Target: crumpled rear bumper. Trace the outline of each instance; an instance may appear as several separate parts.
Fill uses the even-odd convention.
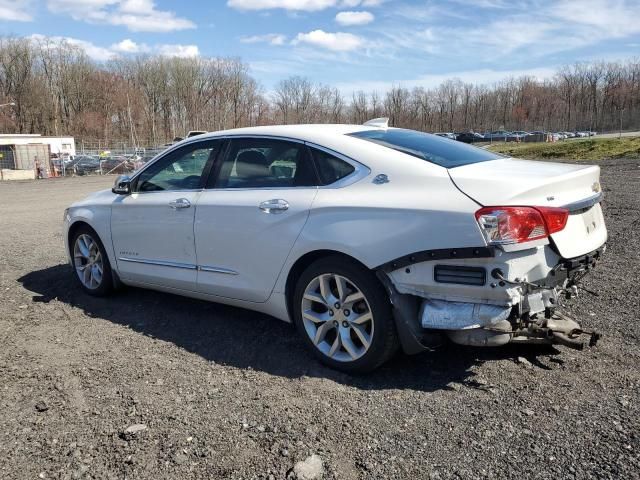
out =
[[[446,337],[456,343],[475,346],[496,346],[512,343],[560,344],[577,349],[583,349],[586,342],[594,346],[600,337],[597,332],[583,328],[577,321],[560,312],[561,303],[577,294],[577,282],[594,266],[604,251],[604,246],[594,252],[572,259],[562,259],[546,245],[527,255],[507,255],[499,259],[479,259],[474,262],[487,268],[487,285],[473,287],[461,285],[431,286],[436,276],[435,265],[412,266],[406,270],[424,270],[434,272],[420,285],[409,286],[395,281],[398,277],[412,272],[378,272],[379,277],[388,289],[394,309],[398,331],[405,352],[414,353],[437,346]],[[494,265],[505,264],[504,270]]]

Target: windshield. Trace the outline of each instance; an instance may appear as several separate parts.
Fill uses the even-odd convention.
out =
[[[356,132],[348,135],[363,139],[419,158],[446,168],[451,168],[475,163],[503,158],[501,155],[457,141],[417,131],[404,129],[385,129]]]

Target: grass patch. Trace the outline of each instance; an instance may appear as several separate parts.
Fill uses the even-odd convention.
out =
[[[580,140],[568,140],[552,143],[499,143],[489,146],[490,150],[517,158],[587,160],[599,160],[613,158],[640,158],[640,137],[625,137],[621,138],[596,138]]]

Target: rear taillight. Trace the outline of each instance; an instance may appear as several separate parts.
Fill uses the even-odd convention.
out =
[[[488,244],[506,244],[521,243],[545,238],[552,234],[562,230],[565,226],[568,218],[568,210],[561,208],[543,207],[505,206],[503,207],[484,207],[475,213],[476,218]]]

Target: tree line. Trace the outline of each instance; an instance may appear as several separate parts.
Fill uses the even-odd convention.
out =
[[[268,93],[249,72],[249,67],[238,58],[185,58],[153,56],[119,58],[103,63],[93,62],[82,49],[65,41],[3,37],[0,41],[0,103],[15,103],[0,108],[0,130],[4,133],[39,133],[45,135],[73,135],[78,140],[112,142],[124,141],[133,145],[159,145],[192,130],[218,130],[237,127],[286,123],[362,123],[372,118],[388,116],[392,125],[426,131],[540,130],[554,131],[640,129],[640,61],[579,63],[560,68],[551,79],[541,80],[531,77],[508,78],[490,85],[466,83],[452,78],[433,88],[393,86],[384,92],[357,91],[347,97],[335,87],[315,83],[304,77],[294,76],[281,81]]]

